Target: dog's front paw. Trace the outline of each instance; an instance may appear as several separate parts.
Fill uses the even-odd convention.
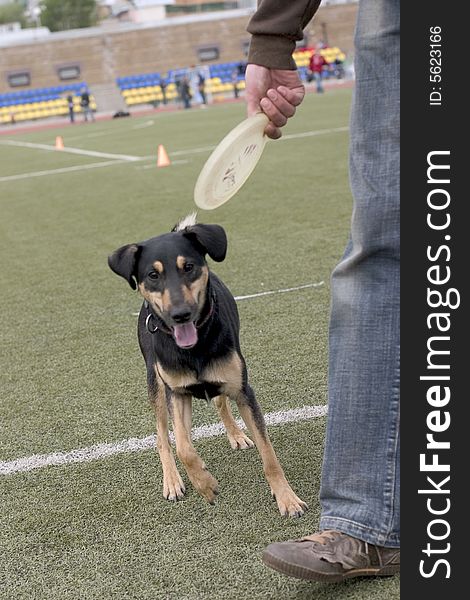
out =
[[[175,501],[180,500],[184,497],[185,491],[185,487],[182,479],[178,471],[176,470],[164,474],[163,481],[163,497],[170,501]]]
[[[274,493],[272,490],[272,494],[276,501],[281,514],[284,516],[299,517],[303,515],[308,508],[308,505],[297,496],[290,487],[286,487]]]
[[[230,444],[231,448],[235,450],[242,449],[246,449],[254,447],[253,441],[240,430],[234,432],[227,432],[227,437]]]
[[[192,481],[195,487],[200,494],[211,504],[215,504],[215,499],[219,492],[218,489],[218,484],[217,480],[213,477],[209,471],[205,470],[200,472],[194,477],[193,475]]]

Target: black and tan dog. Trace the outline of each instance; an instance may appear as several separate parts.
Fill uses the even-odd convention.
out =
[[[301,516],[307,505],[296,496],[288,483],[268,437],[262,412],[248,383],[246,365],[240,350],[238,312],[234,298],[222,281],[209,270],[205,257],[207,253],[215,261],[224,261],[227,248],[227,239],[224,229],[217,225],[196,224],[195,215],[191,215],[175,226],[172,232],[119,248],[108,259],[110,269],[125,278],[133,289],[138,288],[144,299],[139,318],[138,331],[139,343],[146,363],[149,397],[155,406],[157,426],[157,446],[163,469],[163,495],[168,501],[183,498],[185,487],[176,466],[169,441],[168,420],[170,414],[173,424],[177,454],[184,465],[190,480],[201,495],[213,504],[217,492],[218,482],[208,471],[191,442],[192,397],[213,399],[228,436],[231,447],[235,449],[252,447],[253,443],[236,424],[230,408],[230,400],[235,401],[242,417],[253,437],[262,459],[265,474],[282,515]]]

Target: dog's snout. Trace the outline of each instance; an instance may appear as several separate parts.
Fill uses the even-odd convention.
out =
[[[185,323],[191,320],[191,311],[186,307],[182,307],[174,309],[170,312],[171,319],[172,318],[176,323],[181,324]]]

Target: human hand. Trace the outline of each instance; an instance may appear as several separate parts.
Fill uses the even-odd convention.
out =
[[[296,70],[276,69],[271,69],[255,64],[249,64],[246,69],[245,78],[245,95],[248,117],[262,111],[271,119],[265,129],[265,134],[272,139],[279,139],[282,134],[281,129],[296,112],[296,108],[303,100],[305,93],[305,89]]]

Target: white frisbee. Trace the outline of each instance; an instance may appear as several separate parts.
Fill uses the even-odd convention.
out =
[[[194,201],[198,207],[206,210],[215,209],[229,200],[241,188],[255,168],[263,152],[267,139],[264,134],[264,130],[269,120],[265,113],[259,113],[244,120],[224,137],[210,156],[201,171],[197,180],[194,191]]]

